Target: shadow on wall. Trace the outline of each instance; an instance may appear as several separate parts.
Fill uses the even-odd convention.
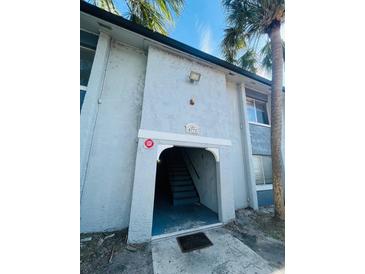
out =
[[[195,186],[199,194],[201,203],[213,211],[218,213],[218,206],[217,183],[217,163],[212,153],[204,149],[200,148],[181,148],[182,154],[187,167],[192,178]]]

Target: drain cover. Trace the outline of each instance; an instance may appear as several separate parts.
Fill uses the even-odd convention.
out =
[[[200,249],[214,245],[211,242],[204,233],[200,232],[198,233],[192,234],[185,236],[177,237],[177,241],[180,247],[182,252],[189,252],[195,250]]]

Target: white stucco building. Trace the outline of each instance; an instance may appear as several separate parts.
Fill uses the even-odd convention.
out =
[[[226,223],[234,218],[236,209],[250,206],[256,210],[258,206],[272,203],[270,132],[270,81],[246,71],[224,61],[99,9],[81,1],[80,63],[81,159],[80,182],[81,232],[93,232],[119,230],[128,227],[128,242],[143,242],[162,235]]]

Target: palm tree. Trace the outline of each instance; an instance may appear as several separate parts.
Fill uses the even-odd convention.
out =
[[[254,49],[247,49],[238,60],[237,62],[240,67],[244,69],[252,72],[255,73],[257,72],[257,55]]]
[[[272,73],[272,55],[271,44],[270,40],[267,40],[266,44],[262,47],[260,51],[261,61],[261,67],[267,71],[268,72]],[[283,39],[281,43],[282,43],[283,59],[284,64],[285,62],[285,42]]]
[[[184,0],[86,0],[93,4],[112,13],[119,15],[120,14],[115,5],[117,1],[124,1],[127,7],[128,11],[125,17],[134,22],[142,25],[154,31],[158,32],[162,34],[167,35],[167,25],[173,25],[174,21],[173,15],[179,16],[184,4]]]
[[[272,160],[273,188],[275,211],[275,216],[281,219],[285,219],[285,209],[282,183],[284,178],[283,161],[281,151],[282,112],[283,64],[283,55],[281,35],[280,33],[281,25],[285,19],[285,11],[284,0],[222,0],[223,5],[227,11],[227,19],[228,27],[225,32],[225,37],[223,41],[223,52],[226,57],[234,60],[238,51],[246,46],[246,39],[254,44],[262,37],[268,37],[270,40],[270,44],[272,56],[272,76],[271,99],[271,142]]]

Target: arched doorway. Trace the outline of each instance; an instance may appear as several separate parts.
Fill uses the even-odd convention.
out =
[[[209,151],[203,148],[183,147],[172,147],[162,151],[157,162],[157,166],[155,184],[155,191],[153,217],[152,232],[152,236],[155,236],[172,233],[193,229],[208,225],[219,223],[219,209],[217,185],[218,180],[216,160],[214,155]]]

